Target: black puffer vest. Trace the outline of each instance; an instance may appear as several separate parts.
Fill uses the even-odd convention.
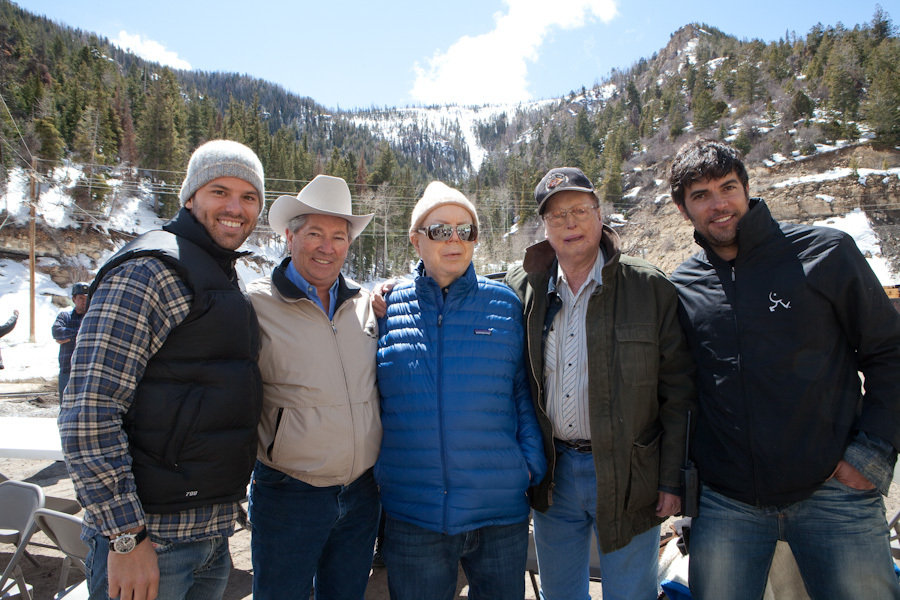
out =
[[[132,469],[144,510],[149,513],[169,513],[195,507],[243,499],[255,460],[258,422],[262,403],[262,386],[257,361],[260,345],[259,325],[250,301],[239,288],[233,266],[239,254],[217,246],[188,211],[183,210],[161,230],[148,232],[126,245],[103,266],[94,281],[91,291],[113,267],[133,258],[151,255],[174,267],[193,292],[193,302],[188,317],[171,332],[158,352],[151,358],[137,387],[134,401],[124,420],[133,460]]]

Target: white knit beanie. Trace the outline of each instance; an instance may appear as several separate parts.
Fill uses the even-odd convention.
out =
[[[411,219],[410,234],[420,228],[426,216],[433,210],[441,206],[450,204],[460,206],[470,213],[476,226],[480,228],[478,216],[474,205],[459,191],[450,187],[440,181],[434,181],[427,186],[422,197],[417,202],[412,212]]]
[[[196,191],[211,181],[221,177],[235,177],[250,183],[257,190],[260,200],[260,214],[262,213],[265,203],[264,172],[262,164],[256,154],[248,147],[235,141],[219,139],[206,142],[196,149],[190,158],[185,178],[180,191],[180,200],[182,207],[194,195]]]

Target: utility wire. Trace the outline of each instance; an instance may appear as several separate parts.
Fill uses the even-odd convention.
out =
[[[33,160],[35,158],[24,139],[24,138],[15,120],[12,115],[10,110],[2,94],[0,94],[0,101],[3,105],[24,147],[28,153],[29,157]],[[29,167],[31,163],[26,161]],[[18,156],[24,160],[24,158],[20,155]]]

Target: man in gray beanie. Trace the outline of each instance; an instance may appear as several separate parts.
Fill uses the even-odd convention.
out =
[[[101,268],[89,290],[90,302],[76,341],[69,382],[61,402],[59,425],[67,466],[85,513],[82,536],[90,548],[86,570],[91,599],[222,598],[231,566],[228,541],[236,522],[245,518],[241,505],[255,458],[262,390],[257,361],[260,346],[259,325],[252,306],[240,287],[235,269],[236,260],[247,253],[237,251],[255,227],[264,205],[264,170],[253,150],[233,141],[215,140],[198,147],[191,158],[180,194],[182,210],[159,230],[144,233],[121,249]]]

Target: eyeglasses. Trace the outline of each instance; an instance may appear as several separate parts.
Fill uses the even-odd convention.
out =
[[[570,214],[577,223],[584,220],[599,207],[590,204],[577,206],[562,210],[558,210],[544,215],[544,220],[551,226],[556,227],[561,226],[567,223],[567,218]]]
[[[478,230],[476,224],[463,224],[454,226],[447,224],[438,223],[422,228],[417,229],[416,231],[424,234],[430,239],[436,241],[446,241],[451,239],[453,231],[455,230],[460,241],[466,241],[473,242],[477,240],[477,236]]]

